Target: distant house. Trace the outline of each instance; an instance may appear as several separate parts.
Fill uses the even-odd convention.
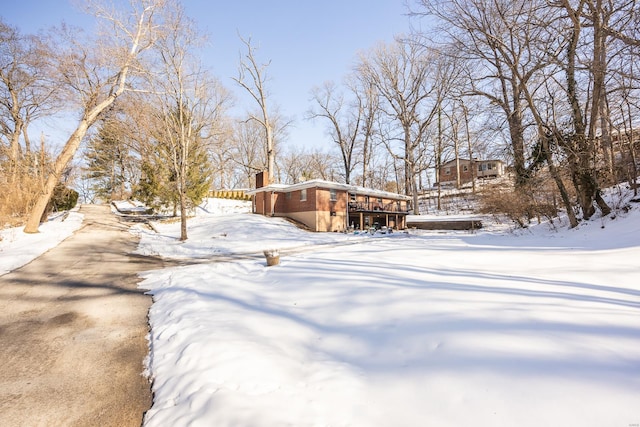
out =
[[[256,176],[256,189],[246,192],[253,198],[253,212],[260,215],[286,217],[299,222],[314,231],[344,231],[350,228],[364,230],[376,226],[385,226],[396,229],[406,229],[406,217],[411,209],[411,197],[403,195],[328,181],[320,180],[311,180],[291,185],[269,184],[265,171]]]
[[[443,183],[448,182],[456,182],[458,174],[458,164],[459,166],[460,182],[463,183],[471,182],[474,178],[493,178],[505,175],[505,165],[503,161],[497,160],[458,159],[458,162],[452,160],[445,163],[439,168],[439,182]]]

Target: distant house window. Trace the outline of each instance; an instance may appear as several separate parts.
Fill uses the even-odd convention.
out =
[[[445,173],[446,175],[450,175],[451,173],[451,169],[449,168],[445,168]]]
[[[332,201],[336,201],[337,199],[337,190],[333,189],[330,189],[330,200]]]
[[[351,193],[350,196],[350,201],[355,202],[357,201],[357,197],[355,193]]]
[[[488,163],[488,168],[487,166],[488,170],[496,169],[495,168],[495,164],[493,163]]]
[[[301,190],[300,201],[306,201],[307,199],[307,190],[305,189],[303,189]]]

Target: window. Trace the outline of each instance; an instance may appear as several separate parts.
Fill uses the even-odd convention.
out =
[[[355,202],[357,201],[357,198],[355,193],[351,193],[350,196],[350,201]]]
[[[468,171],[468,167],[467,165],[463,165],[463,172],[467,172]]]
[[[291,200],[291,192],[287,192],[286,194],[285,192],[285,196],[286,200]]]
[[[488,163],[487,169],[490,170],[495,169],[495,164],[493,163]]]
[[[307,189],[302,189],[300,195],[300,201],[306,201],[307,199]]]
[[[445,175],[450,175],[451,173],[451,168],[445,168]]]
[[[336,201],[337,199],[337,190],[335,189],[330,189],[330,201]]]

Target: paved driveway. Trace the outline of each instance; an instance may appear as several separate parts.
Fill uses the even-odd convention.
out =
[[[160,261],[131,254],[137,246],[137,238],[129,233],[127,225],[119,223],[106,206],[83,205],[80,210],[85,216],[82,228],[57,247],[22,268],[0,277],[0,426],[140,426],[144,412],[151,406],[150,384],[142,375],[144,359],[148,352],[146,337],[148,330],[147,313],[152,300],[137,289],[138,272],[162,267]]]

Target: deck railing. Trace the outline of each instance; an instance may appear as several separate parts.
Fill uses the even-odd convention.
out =
[[[401,202],[399,203],[397,202],[383,203],[375,201],[366,202],[362,201],[355,201],[349,202],[349,212],[375,212],[377,211],[382,212],[405,213],[411,210],[410,206],[406,203]]]

